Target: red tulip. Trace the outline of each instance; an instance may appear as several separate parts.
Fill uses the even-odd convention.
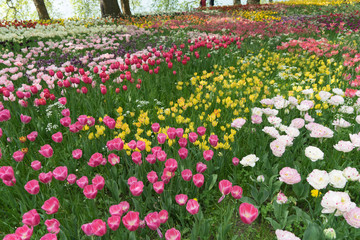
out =
[[[193,181],[196,187],[200,188],[204,183],[204,175],[203,175],[199,173],[197,175],[196,173],[193,177]]]
[[[242,221],[246,224],[251,224],[257,217],[259,213],[258,214],[258,210],[254,205],[247,203],[242,203],[239,208],[239,213]]]
[[[109,217],[107,221],[108,225],[111,230],[115,231],[119,228],[121,220],[121,217],[116,215]]]
[[[24,187],[27,192],[33,195],[34,195],[38,194],[40,189],[39,184],[40,183],[36,180],[31,180],[27,182]]]
[[[178,229],[172,228],[168,230],[167,230],[165,234],[165,239],[168,240],[181,240],[181,235],[180,231],[176,230]]]
[[[25,240],[30,240],[31,237],[33,233],[33,228],[32,226],[30,227],[26,225],[21,226],[23,227],[18,227],[15,231],[16,236],[20,238],[18,239]]]
[[[139,226],[140,219],[139,218],[139,212],[137,212],[129,211],[122,219],[122,221],[125,227],[130,231],[136,231]]]
[[[57,198],[55,197],[51,197],[51,198],[45,201],[41,208],[45,211],[46,211],[46,213],[50,215],[51,214],[53,214],[57,212],[59,207],[59,202]]]
[[[45,219],[45,224],[47,227],[47,229],[49,233],[53,233],[55,234],[59,233],[60,229],[60,222],[56,219],[47,219],[46,221]]]
[[[39,224],[40,222],[40,216],[36,210],[37,209],[33,209],[23,214],[22,218],[22,222],[26,225],[31,226],[35,226]]]
[[[99,219],[95,219],[91,224],[92,232],[92,234],[97,236],[101,236],[105,235],[107,230],[106,225],[106,224],[103,220]]]
[[[191,214],[194,215],[198,213],[199,209],[199,204],[196,200],[192,199],[191,199],[189,200],[188,201],[186,206],[186,210]]]
[[[59,166],[61,167],[57,167],[53,170],[52,174],[53,172],[53,177],[58,180],[61,181],[67,180],[66,179],[66,178],[68,174],[68,170],[66,166]]]

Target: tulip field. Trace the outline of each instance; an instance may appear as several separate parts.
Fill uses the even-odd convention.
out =
[[[60,19],[48,21],[0,21],[0,180],[0,238],[8,240],[49,239],[116,239],[143,240],[254,239],[277,240],[360,239],[360,5],[359,1],[320,0],[314,1],[293,0],[283,3],[227,6],[196,9],[192,12],[121,19]]]

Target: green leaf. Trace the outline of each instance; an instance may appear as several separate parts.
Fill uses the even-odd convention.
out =
[[[301,182],[293,185],[293,190],[298,198],[301,198],[304,191],[304,184],[302,184]]]
[[[242,202],[244,202],[252,204],[255,206],[257,206],[256,202],[252,199],[248,197],[243,197],[239,200]]]
[[[275,230],[277,229],[281,229],[281,225],[276,221],[271,218],[264,218],[269,221],[272,226]]]
[[[210,184],[208,190],[211,190],[214,186],[218,177],[218,175],[216,174],[212,174],[211,177]]]
[[[319,239],[317,240],[323,239],[323,235],[320,226],[315,223],[310,223],[304,233],[303,240],[308,240]]]

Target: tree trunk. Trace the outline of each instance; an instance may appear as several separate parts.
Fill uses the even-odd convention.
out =
[[[131,16],[131,12],[130,7],[129,0],[121,0],[121,6],[123,13],[127,16]]]
[[[50,19],[48,12],[45,5],[44,0],[33,0],[34,3],[37,11],[38,13],[39,19],[43,20],[44,19]]]
[[[247,0],[247,4],[260,4],[260,0]]]
[[[233,5],[237,5],[241,4],[241,0],[234,0],[233,3]]]
[[[109,17],[117,18],[122,16],[122,14],[118,3],[117,0],[99,0],[100,2],[101,14],[103,18],[111,16]]]

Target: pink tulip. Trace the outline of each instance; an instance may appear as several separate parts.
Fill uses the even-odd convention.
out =
[[[127,212],[128,211],[130,206],[128,202],[127,201],[123,201],[119,203],[119,205],[122,209],[123,213]]]
[[[207,170],[207,165],[201,162],[198,162],[196,166],[196,170],[198,173],[202,173],[205,172],[206,168]]]
[[[161,210],[159,213],[159,217],[160,221],[162,224],[166,223],[166,222],[168,219],[168,212],[165,210]]]
[[[258,209],[251,204],[247,203],[242,203],[239,208],[239,213],[242,221],[246,224],[251,224],[257,218],[258,214]]]
[[[95,186],[93,185],[89,185],[85,186],[83,190],[83,194],[84,194],[86,198],[91,199],[95,199],[96,196],[98,192]]]
[[[121,217],[116,215],[109,217],[107,221],[108,225],[111,230],[115,231],[119,228],[121,221]]]
[[[36,171],[41,169],[42,166],[40,161],[36,160],[32,162],[31,165],[32,169]]]
[[[80,159],[81,158],[83,153],[81,149],[76,149],[72,151],[72,157],[75,159]]]
[[[63,139],[63,136],[61,132],[58,132],[52,135],[52,140],[57,143],[61,143]]]
[[[23,224],[30,226],[35,226],[39,224],[40,222],[40,216],[36,210],[37,209],[33,209],[23,214],[22,219]]]
[[[185,138],[180,138],[178,141],[180,147],[185,148],[187,145],[187,139]]]
[[[30,240],[31,237],[33,233],[33,228],[32,226],[30,227],[26,225],[21,226],[23,227],[18,227],[15,231],[16,236],[20,238],[18,239],[25,240]]]
[[[64,117],[66,117],[70,116],[70,110],[68,109],[63,109],[61,113]]]
[[[8,121],[11,117],[10,111],[7,109],[3,109],[5,110],[1,110],[0,113],[0,122]]]
[[[140,151],[141,151],[145,150],[146,146],[145,142],[143,141],[137,141],[136,146]]]
[[[51,171],[47,172],[49,173],[40,173],[39,176],[39,181],[45,184],[48,183],[50,183],[52,181],[53,175]]]
[[[84,187],[88,185],[88,180],[87,176],[83,176],[77,180],[76,183],[79,187],[83,189]]]
[[[0,130],[0,139],[3,135],[3,131],[1,127]]]
[[[98,153],[94,153],[89,160],[88,165],[92,167],[96,167],[100,165],[105,165],[107,161],[103,156],[102,154]]]
[[[76,182],[77,178],[75,174],[70,174],[67,176],[67,180],[69,184],[74,184]]]
[[[147,178],[150,183],[155,183],[158,179],[157,173],[154,171],[152,171],[147,174]]]
[[[45,201],[41,208],[45,211],[46,211],[46,214],[53,214],[57,212],[59,208],[59,202],[57,198],[55,197],[51,197],[51,198]]]
[[[103,120],[104,124],[110,129],[114,129],[116,124],[116,121],[112,118],[108,116],[105,116]]]
[[[46,158],[49,158],[53,156],[53,151],[52,147],[48,144],[45,144],[47,145],[42,146],[40,150],[39,151],[40,154]]]
[[[57,240],[57,238],[56,234],[50,233],[48,233],[46,234],[39,239],[41,240]]]
[[[233,165],[236,166],[239,164],[240,160],[238,158],[234,157],[232,160]]]
[[[155,182],[153,185],[154,191],[159,194],[161,194],[164,190],[164,182],[162,181],[157,181],[159,182]]]
[[[96,187],[97,190],[102,190],[104,187],[105,183],[105,179],[101,176],[100,175],[96,175],[92,180],[92,184]]]
[[[2,239],[5,240],[23,240],[15,234],[8,234]]]
[[[186,210],[191,214],[194,215],[198,213],[199,209],[199,204],[196,200],[192,199],[191,199],[189,200],[188,201],[186,206]]]
[[[180,194],[175,196],[175,200],[180,206],[185,205],[188,199],[188,196],[184,194]]]
[[[111,215],[112,216],[122,216],[123,212],[123,210],[122,205],[121,207],[118,203],[118,205],[114,205],[110,206],[109,211],[109,212]]]
[[[190,142],[193,143],[197,140],[198,136],[195,132],[190,132],[188,137]]]
[[[36,131],[35,131],[31,132],[31,133],[27,135],[27,139],[32,142],[34,142],[36,139],[38,135],[38,132]]]
[[[92,226],[91,228],[91,223],[86,223],[88,224],[83,224],[81,227],[81,228],[87,236],[89,236],[93,235]]]
[[[19,150],[13,153],[13,157],[16,162],[21,162],[23,159],[25,155],[21,150]]]
[[[95,219],[91,224],[92,232],[92,234],[98,236],[102,236],[106,234],[107,229],[106,224],[103,220],[99,219]]]
[[[161,151],[163,149],[159,146],[155,146],[157,147],[153,147],[151,150],[153,155],[154,154],[156,158],[157,153]]]
[[[179,157],[182,159],[186,159],[188,155],[188,150],[186,148],[182,147],[178,150]]]
[[[242,198],[243,189],[239,186],[236,185],[232,187],[231,194],[235,199],[239,199]]]
[[[119,163],[120,161],[120,159],[116,154],[112,153],[108,155],[108,162],[113,166]]]
[[[178,138],[182,138],[183,137],[184,129],[182,128],[177,128],[175,131],[176,135]]]
[[[178,229],[172,228],[168,230],[167,230],[165,234],[165,239],[168,240],[181,240],[181,235],[180,231],[176,230]]]
[[[151,213],[150,213],[146,216],[144,220],[145,220],[147,225],[151,230],[155,230],[159,228],[161,223],[159,218],[159,214],[157,212],[153,212]]]
[[[136,177],[130,177],[127,182],[127,183],[130,187],[132,184],[137,182],[138,181]]]
[[[10,180],[14,179],[14,171],[12,167],[10,166],[3,166],[1,167],[0,168],[0,179],[1,179],[5,181],[12,181]]]
[[[134,140],[132,140],[127,144],[130,149],[135,150],[136,148],[136,141]]]
[[[152,131],[156,133],[160,130],[160,124],[158,123],[153,123],[151,127]]]
[[[137,212],[129,211],[122,219],[122,221],[125,227],[130,231],[136,231],[139,226],[140,219],[139,218],[139,212]]]
[[[212,158],[214,154],[215,153],[211,150],[206,150],[203,152],[203,156],[206,161],[210,161]]]
[[[164,161],[165,161],[167,156],[166,152],[161,150],[162,151],[157,152],[156,156],[158,160],[163,162]]]
[[[176,129],[172,127],[170,127],[169,129],[168,127],[167,134],[170,140],[171,139],[175,139],[176,137]]]
[[[34,195],[38,194],[40,189],[39,184],[40,183],[36,180],[31,180],[27,182],[24,187],[26,191],[30,194]]]
[[[85,126],[87,123],[87,119],[88,119],[87,115],[80,115],[77,119],[79,123],[83,126]]]
[[[52,174],[53,172],[53,177],[58,180],[61,181],[67,180],[66,179],[68,174],[68,170],[66,166],[59,166],[61,167],[57,167],[53,170]]]
[[[211,135],[209,138],[209,142],[211,146],[216,147],[218,143],[218,139],[217,135]]]
[[[21,114],[20,118],[22,123],[26,124],[30,122],[32,118],[30,117],[32,116],[29,116]]]
[[[193,177],[193,181],[196,187],[200,188],[204,183],[204,175],[203,175],[199,173],[197,175],[196,173]]]
[[[134,197],[135,196],[140,196],[142,194],[144,185],[142,181],[137,181],[139,182],[134,183],[130,186],[130,190]]]
[[[156,162],[156,158],[155,155],[151,154],[148,154],[146,158],[146,161],[150,163],[150,164],[154,164]]]
[[[158,134],[157,139],[159,144],[164,144],[166,140],[167,136],[167,135],[163,133],[159,133],[161,134]]]
[[[64,126],[65,127],[69,127],[71,123],[71,118],[67,116],[68,117],[61,118],[60,120],[60,124]]]
[[[225,195],[227,195],[231,192],[232,188],[232,183],[230,181],[226,180],[221,180],[219,183],[219,189],[222,194],[222,196],[218,201],[219,204],[225,197]]]
[[[181,172],[182,178],[186,181],[190,181],[192,178],[192,173],[190,169],[186,169]]]
[[[58,99],[59,103],[63,105],[66,105],[67,101],[66,97],[62,97]]]
[[[203,136],[205,134],[206,130],[206,128],[201,126],[202,127],[198,127],[197,129],[197,133],[201,136]]]
[[[49,233],[51,233],[56,234],[60,232],[60,222],[56,219],[49,219],[45,220],[45,226],[46,226]]]
[[[122,150],[124,146],[124,142],[119,138],[116,138],[107,142],[107,147],[109,151],[117,150],[118,151]]]
[[[139,152],[135,152],[137,151],[133,152],[131,156],[132,158],[132,160],[135,164],[140,165],[142,164],[142,154]]]
[[[165,167],[171,172],[175,172],[177,170],[178,166],[178,164],[176,160],[171,158],[169,158],[165,163]]]

